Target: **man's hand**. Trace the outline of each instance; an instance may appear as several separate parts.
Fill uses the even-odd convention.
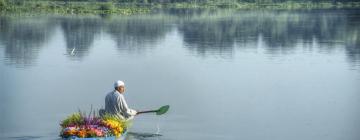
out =
[[[135,116],[137,113],[137,111],[132,109],[129,109],[128,112],[131,116]]]

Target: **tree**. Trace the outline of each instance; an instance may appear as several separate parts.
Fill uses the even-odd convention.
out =
[[[6,7],[7,3],[5,0],[0,0],[0,10],[2,10]]]

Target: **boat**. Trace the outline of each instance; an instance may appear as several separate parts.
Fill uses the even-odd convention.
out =
[[[93,116],[87,115],[84,112],[83,115],[80,111],[77,113],[75,113],[69,116],[59,124],[62,128],[60,133],[60,137],[65,140],[124,140],[127,136],[129,128],[131,128],[132,124],[133,116],[124,120],[115,115],[101,114],[103,115],[98,116],[94,114]],[[156,113],[156,115],[161,115],[166,113],[169,109],[170,105],[165,105],[156,110],[142,111],[137,112],[137,115],[145,113]]]
[[[60,134],[63,140],[125,140],[125,138],[129,129],[132,125],[132,121],[133,117],[123,120],[119,119],[119,117],[111,115],[106,115],[101,117],[95,115],[91,117],[80,113],[74,113],[61,122],[60,126],[62,127]]]
[[[112,136],[110,137],[100,137],[84,138],[73,137],[71,138],[62,138],[65,140],[125,140],[125,139],[127,135],[128,131],[126,131],[119,137]]]

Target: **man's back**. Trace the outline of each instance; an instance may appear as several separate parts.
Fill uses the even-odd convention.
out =
[[[132,116],[136,115],[137,112],[136,111],[129,108],[128,107],[128,106],[123,95],[119,92],[116,90],[114,90],[106,95],[105,102],[105,112],[114,115],[118,115],[119,117],[126,118],[126,119]]]
[[[118,81],[115,82],[114,85],[115,90],[114,90],[106,95],[105,100],[105,110],[101,110],[102,113],[98,112],[101,114],[103,114],[108,113],[113,115],[117,115],[120,117],[127,119],[137,114],[137,111],[136,111],[132,109],[128,108],[127,104],[123,95],[125,91],[125,85],[123,81],[118,80]]]
[[[121,113],[121,110],[119,104],[119,98],[120,98],[118,93],[115,91],[111,91],[113,92],[109,92],[106,96],[105,101],[105,109],[106,113],[113,114],[117,114]]]

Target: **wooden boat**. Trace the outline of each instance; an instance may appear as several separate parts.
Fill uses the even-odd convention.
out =
[[[126,137],[128,132],[126,131],[119,137],[114,137],[116,136],[108,137],[101,137],[85,138],[76,138],[78,137],[74,138],[67,138],[63,140],[125,140]]]
[[[134,116],[132,116],[126,120],[127,124],[127,128],[126,129],[119,138],[114,136],[110,137],[101,137],[85,138],[72,137],[66,138],[62,138],[65,140],[125,140],[127,136],[129,128],[131,128],[132,124],[132,119],[133,121]],[[145,113],[156,113],[156,115],[160,115],[165,114],[168,110],[170,106],[169,105],[165,105],[156,110],[143,111],[137,112],[137,115]],[[86,116],[85,114],[84,116]]]
[[[63,138],[63,140],[125,140],[127,136],[129,128],[131,128],[133,119],[133,117],[129,118],[127,120],[128,123],[127,126],[127,130],[126,130],[122,133],[120,137],[110,136],[112,137],[97,137],[87,138],[71,137],[67,138]]]

